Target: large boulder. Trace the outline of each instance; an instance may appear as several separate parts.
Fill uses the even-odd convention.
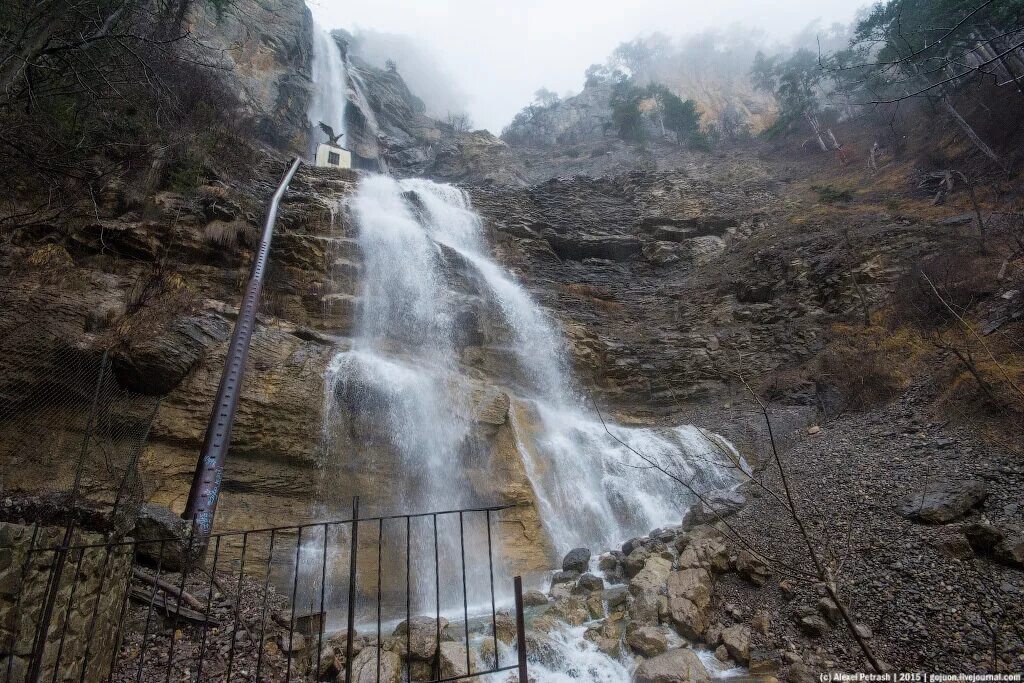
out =
[[[531,607],[547,605],[549,601],[547,596],[543,592],[536,590],[530,590],[524,593],[523,600],[525,606]]]
[[[982,482],[975,480],[942,480],[927,482],[925,486],[912,492],[907,498],[902,510],[903,515],[915,521],[930,524],[944,524],[963,517],[969,510],[982,504],[988,495],[987,489]]]
[[[495,614],[495,618],[493,628],[498,640],[507,645],[510,645],[516,641],[517,633],[517,629],[515,617],[509,610],[498,610]]]
[[[692,539],[681,552],[679,559],[679,566],[684,569],[697,568],[703,568],[717,572],[723,572],[729,570],[729,561],[728,550],[725,544],[719,537],[712,535],[704,535]]]
[[[396,639],[404,653],[407,640],[409,644],[410,656],[415,659],[426,661],[434,657],[438,646],[438,623],[434,618],[427,616],[414,616],[408,622],[404,620],[398,624],[392,634]],[[440,629],[442,633],[448,625],[448,620],[440,618]]]
[[[451,678],[467,676],[471,671],[479,669],[475,654],[471,649],[468,653],[464,644],[455,642],[442,642],[440,649],[440,668],[441,678]],[[467,661],[470,667],[467,671]]]
[[[712,679],[697,655],[690,649],[683,648],[666,652],[641,663],[637,668],[633,678],[634,683],[707,683]]]
[[[1024,531],[1016,527],[1008,527],[1000,529],[983,521],[966,525],[962,528],[963,534],[973,550],[980,554],[990,556],[997,561],[1012,567],[1024,568]]]
[[[400,655],[393,652],[372,647],[366,647],[352,660],[352,680],[356,683],[400,683],[402,670]],[[380,674],[378,678],[378,653],[380,657]]]
[[[721,639],[730,656],[736,661],[744,665],[748,664],[750,660],[750,652],[751,630],[748,626],[737,624],[724,629],[721,634]]]
[[[648,558],[642,570],[635,574],[629,583],[629,591],[635,598],[656,596],[662,593],[672,569],[672,562],[659,556]]]
[[[694,639],[700,638],[708,626],[709,610],[711,602],[712,581],[710,573],[703,569],[688,569],[671,573],[667,578],[668,608],[672,622],[680,633],[687,638]]]
[[[588,593],[604,590],[604,580],[601,578],[593,574],[585,573],[577,581],[576,587],[579,592]]]
[[[651,552],[646,548],[642,546],[634,546],[622,561],[622,568],[625,578],[630,579],[643,569],[649,557],[651,557]]]
[[[590,619],[590,612],[584,600],[577,596],[571,596],[560,597],[555,601],[546,614],[551,615],[572,626],[577,626],[582,624]]]
[[[590,549],[585,548],[575,548],[567,553],[563,559],[562,566],[563,571],[572,572],[583,573],[587,571],[591,555]]]
[[[738,555],[736,561],[736,569],[739,574],[752,583],[758,586],[764,586],[770,575],[770,571],[766,563],[759,557],[744,549]]]
[[[146,503],[141,506],[131,534],[136,541],[136,551],[141,561],[155,566],[159,566],[162,572],[179,572],[189,563],[190,555],[189,550],[190,524],[168,508]],[[201,549],[198,542],[191,547],[193,557],[197,557]]]
[[[653,657],[663,653],[667,650],[668,641],[665,633],[659,628],[652,626],[638,626],[632,623],[626,630],[625,639],[626,643],[634,653],[647,657]]]

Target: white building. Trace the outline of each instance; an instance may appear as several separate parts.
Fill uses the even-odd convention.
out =
[[[333,144],[327,143],[319,143],[316,148],[315,165],[319,167],[341,168],[348,169],[352,167],[352,156],[349,150]]]

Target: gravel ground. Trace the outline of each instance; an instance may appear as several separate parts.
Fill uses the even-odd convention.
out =
[[[262,633],[264,645],[258,680],[263,681],[285,680],[289,657],[278,646],[287,639],[288,630],[280,625],[287,624],[287,599],[269,588],[265,621],[263,606],[263,580],[257,577],[244,577],[241,591],[242,597],[235,630],[235,596],[238,574],[219,573],[210,604],[211,623],[206,628],[193,622],[175,619],[175,603],[166,611],[156,607],[150,612],[148,605],[132,599],[126,617],[126,631],[112,679],[115,683],[133,683],[137,681],[227,681],[230,662],[230,681],[255,681]],[[186,591],[205,604],[209,596],[210,581],[204,577],[187,581]],[[309,648],[296,654],[291,661],[291,680],[303,680]],[[180,585],[180,575],[166,574],[162,577],[176,587]],[[150,589],[142,584],[136,584],[148,597]],[[168,671],[168,660],[173,650],[173,667]],[[233,655],[231,644],[233,633],[236,637]],[[202,655],[202,673],[199,677],[200,652]],[[142,645],[146,633],[144,652]]]
[[[986,444],[970,430],[931,421],[927,415],[930,398],[924,390],[912,390],[897,401],[868,413],[845,416],[826,424],[815,435],[802,428],[782,452],[796,504],[823,554],[838,575],[838,583],[856,621],[871,629],[869,643],[876,654],[892,671],[937,673],[1020,672],[1024,667],[1024,572],[970,554],[960,560],[939,546],[959,538],[960,555],[965,554],[961,524],[984,519],[1001,528],[1020,523],[1024,465],[1020,455]],[[717,620],[727,625],[734,620],[748,621],[757,610],[767,612],[771,627],[758,645],[785,652],[784,663],[802,662],[805,666],[784,666],[781,677],[796,681],[827,671],[870,672],[870,667],[850,634],[840,624],[816,639],[798,632],[794,623],[800,610],[815,609],[822,588],[803,582],[788,599],[778,584],[787,577],[777,570],[764,588],[758,589],[731,573],[716,585]],[[747,484],[748,505],[729,522],[760,550],[810,572],[812,568],[804,542],[784,508],[769,494]],[[982,507],[947,525],[915,524],[899,513],[910,492],[944,478],[959,481],[975,479],[985,483],[989,496]],[[783,492],[775,466],[757,474],[768,490]]]

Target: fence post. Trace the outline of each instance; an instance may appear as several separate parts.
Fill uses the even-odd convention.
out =
[[[352,665],[352,655],[354,631],[356,588],[358,532],[359,502],[359,496],[353,498],[352,530],[350,544],[350,562],[347,621],[345,674],[345,683],[351,683]]]
[[[521,575],[514,577],[514,589],[516,617],[518,668],[519,683],[528,683],[527,660],[526,640],[522,583]]]

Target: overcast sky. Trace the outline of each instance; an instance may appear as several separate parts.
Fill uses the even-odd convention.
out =
[[[543,86],[562,94],[582,88],[586,66],[603,61],[618,43],[658,30],[674,38],[711,27],[727,27],[737,22],[763,30],[782,41],[817,18],[826,26],[834,21],[849,22],[865,0],[374,0],[307,0],[316,20],[326,28],[366,29],[410,35],[433,53],[440,66],[467,96],[469,113],[475,125],[498,133],[517,111],[532,100],[534,91]]]

